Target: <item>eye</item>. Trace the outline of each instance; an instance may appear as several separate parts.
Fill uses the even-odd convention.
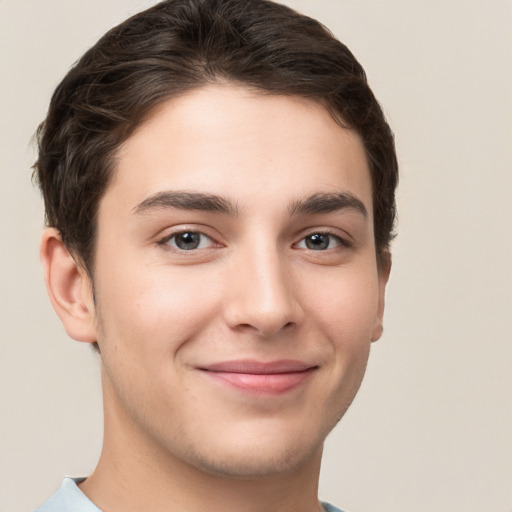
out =
[[[339,237],[335,235],[328,233],[312,233],[305,237],[298,243],[297,247],[317,251],[323,251],[341,246],[342,245],[347,245],[345,241]]]
[[[203,249],[212,246],[213,240],[205,234],[195,231],[181,231],[183,232],[176,233],[162,240],[160,244],[182,251],[191,251],[199,249]]]

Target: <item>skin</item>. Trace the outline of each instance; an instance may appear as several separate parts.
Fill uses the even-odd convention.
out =
[[[381,336],[385,286],[390,268],[377,266],[373,233],[372,186],[363,144],[355,132],[339,127],[324,108],[303,98],[265,95],[234,85],[211,85],[165,102],[128,140],[117,153],[115,176],[100,203],[94,270],[95,303],[86,273],[70,256],[54,229],[45,230],[41,250],[49,295],[70,336],[84,342],[98,341],[101,356],[105,417],[104,449],[95,472],[80,487],[103,511],[178,510],[188,511],[318,511],[317,486],[324,438],[344,414],[355,395],[363,378],[371,343]],[[309,368],[303,379],[289,390],[233,385],[204,370],[210,365],[233,360],[269,361],[300,361]],[[193,237],[199,247],[182,246]]]

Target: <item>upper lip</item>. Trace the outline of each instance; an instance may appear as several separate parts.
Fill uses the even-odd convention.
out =
[[[277,374],[301,372],[313,369],[317,367],[317,365],[297,360],[282,360],[265,362],[254,360],[234,360],[215,363],[199,367],[200,370],[215,372],[250,374]]]

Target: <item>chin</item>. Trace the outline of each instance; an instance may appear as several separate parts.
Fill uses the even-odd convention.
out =
[[[210,437],[209,442],[204,442],[187,451],[187,462],[203,472],[216,476],[237,479],[246,479],[273,478],[289,475],[299,471],[306,466],[319,464],[321,457],[324,440],[330,428],[326,431],[316,432],[281,430],[276,424],[274,429],[270,429],[263,421],[259,428],[248,429],[244,432],[231,432],[221,436]]]
[[[305,453],[301,450],[295,449],[275,449],[264,454],[259,450],[248,450],[229,457],[225,453],[217,455],[210,452],[206,454],[195,454],[193,464],[197,469],[214,476],[242,480],[272,478],[289,475],[295,473],[308,464],[316,463],[316,454],[320,460],[322,445],[314,450]]]

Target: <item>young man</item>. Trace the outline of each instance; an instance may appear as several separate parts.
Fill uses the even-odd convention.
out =
[[[169,0],[131,18],[105,35],[71,70],[53,95],[47,118],[40,128],[36,176],[44,196],[48,226],[42,238],[41,253],[49,296],[70,337],[95,345],[101,360],[105,426],[103,450],[95,471],[87,479],[65,479],[61,488],[38,512],[95,511],[187,511],[308,512],[338,509],[318,501],[317,490],[323,441],[351,404],[363,377],[371,343],[381,336],[385,288],[390,268],[389,246],[394,220],[397,167],[392,134],[356,60],[346,47],[332,37],[320,24],[281,5],[263,0]]]

